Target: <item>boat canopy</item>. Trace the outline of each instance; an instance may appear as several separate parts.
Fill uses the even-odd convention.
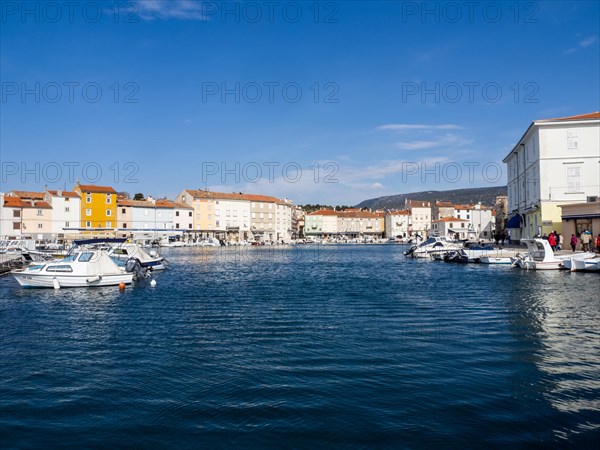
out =
[[[128,238],[92,238],[94,239],[74,240],[73,242],[74,244],[79,245],[88,245],[102,243],[121,243],[125,242]]]

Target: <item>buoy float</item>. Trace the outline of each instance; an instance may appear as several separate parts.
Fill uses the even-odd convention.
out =
[[[119,290],[123,291],[123,289],[124,291],[126,286],[124,282],[120,282],[119,285]]]
[[[55,278],[57,277],[53,278],[53,286],[55,290],[61,289],[59,288],[61,287],[59,282],[57,278]]]
[[[155,287],[157,283],[155,279],[152,279],[150,283],[151,287]]]

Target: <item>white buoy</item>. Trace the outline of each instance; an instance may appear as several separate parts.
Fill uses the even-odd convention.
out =
[[[152,279],[150,283],[151,288],[152,287],[154,287],[158,284],[157,283],[155,279]]]
[[[55,290],[61,289],[59,288],[61,287],[59,282],[57,278],[53,278],[53,286]]]

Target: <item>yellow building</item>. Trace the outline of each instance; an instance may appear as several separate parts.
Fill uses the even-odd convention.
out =
[[[116,192],[112,187],[89,185],[82,185],[78,183],[72,190],[80,194],[81,200],[81,221],[80,226],[86,233],[88,229],[90,233],[96,234],[104,232],[113,231],[117,226],[117,209]]]

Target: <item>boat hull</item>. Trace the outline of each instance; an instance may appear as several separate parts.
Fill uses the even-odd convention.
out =
[[[480,258],[480,262],[483,264],[502,264],[511,265],[513,262],[511,258],[509,257],[494,257],[484,256]]]
[[[129,273],[101,275],[102,276],[84,275],[60,275],[40,274],[21,272],[13,272],[12,274],[22,287],[51,288],[55,288],[55,280],[58,281],[59,287],[63,288],[74,287],[94,287],[119,285],[120,283],[131,284],[133,278],[133,274]]]

